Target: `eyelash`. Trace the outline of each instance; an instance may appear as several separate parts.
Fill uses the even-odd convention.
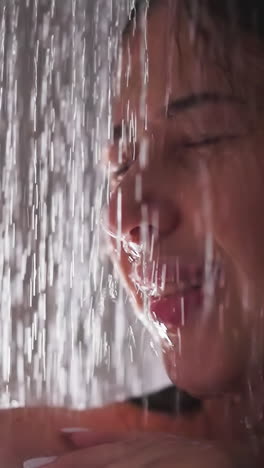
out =
[[[137,159],[138,149],[138,144],[133,142],[127,145],[126,151],[124,151],[125,156],[124,157],[124,162],[117,167],[117,169],[112,172],[112,176],[114,180],[118,182],[121,177],[125,175],[125,174],[129,169],[134,161]]]
[[[176,147],[179,149],[184,150],[193,150],[205,147],[216,145],[227,139],[232,140],[236,138],[236,135],[223,136],[219,136],[209,137],[204,136],[204,138],[198,141],[194,142],[189,141],[183,142]],[[120,165],[117,170],[113,171],[112,175],[115,182],[119,182],[120,180],[126,173],[130,168],[132,163],[137,159],[134,157],[125,162],[124,164]],[[134,146],[132,151],[130,151],[135,157],[136,151]]]
[[[228,135],[224,136],[218,135],[220,136],[208,137],[204,136],[204,138],[203,139],[196,142],[186,142],[180,146],[184,147],[182,148],[197,148],[201,147],[206,146],[216,145],[223,142],[223,140],[232,140],[236,138],[236,136],[234,135]]]
[[[124,164],[117,169],[117,170],[113,172],[113,177],[117,180],[126,173],[129,169],[131,165],[131,163],[126,163]]]

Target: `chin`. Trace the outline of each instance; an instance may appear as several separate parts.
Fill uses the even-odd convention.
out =
[[[245,371],[243,364],[239,365],[235,359],[230,359],[226,356],[216,360],[212,359],[203,360],[199,358],[191,361],[184,356],[177,356],[174,349],[168,350],[168,348],[164,354],[164,360],[168,375],[174,385],[194,397],[202,400],[220,397],[226,394],[238,393],[244,379]]]

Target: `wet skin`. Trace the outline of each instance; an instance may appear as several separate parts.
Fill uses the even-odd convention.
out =
[[[154,8],[149,18],[148,35],[149,79],[147,89],[148,129],[144,128],[139,110],[142,91],[142,79],[140,53],[142,36],[138,28],[133,38],[130,33],[123,41],[123,73],[120,97],[113,104],[116,143],[108,147],[106,165],[110,160],[112,173],[112,190],[107,227],[111,234],[112,256],[134,301],[138,313],[142,315],[142,295],[138,293],[132,277],[135,271],[130,259],[132,247],[129,243],[140,246],[140,228],[143,204],[147,210],[151,232],[155,232],[154,258],[167,260],[176,259],[183,265],[193,263],[199,266],[204,263],[209,230],[211,234],[214,257],[220,264],[221,274],[216,280],[213,303],[205,318],[200,310],[196,310],[178,331],[171,326],[167,330],[172,346],[168,347],[166,339],[162,344],[169,374],[173,382],[192,393],[205,399],[227,393],[243,395],[245,382],[250,378],[253,390],[258,389],[256,404],[261,407],[263,403],[263,390],[259,384],[257,371],[263,368],[263,319],[261,310],[264,300],[263,295],[264,251],[263,247],[264,223],[262,214],[264,198],[263,181],[263,111],[251,112],[251,90],[261,89],[263,78],[258,55],[258,45],[250,38],[241,39],[245,53],[238,64],[234,59],[231,74],[236,77],[235,95],[223,65],[201,43],[195,47],[191,39],[189,21],[184,15],[178,33],[178,46],[168,33],[168,26],[173,17],[165,1]],[[99,428],[106,423],[110,431],[115,426],[114,415],[118,415],[118,406],[110,414],[103,409],[95,415],[89,411],[81,413],[42,409],[11,411],[0,413],[0,431],[3,448],[0,453],[1,463],[16,468],[27,458],[62,454],[72,450],[60,437],[59,428],[82,426]],[[208,404],[212,425],[206,419],[196,426],[192,419],[185,432],[175,426],[172,431],[194,437],[225,439],[238,436],[241,412],[238,404],[236,421],[232,421],[234,414],[231,403],[224,403],[231,417],[223,418],[223,404],[212,400]],[[124,164],[117,160],[122,118],[127,122],[127,102],[130,101],[130,113],[137,117],[137,144],[135,149],[124,145],[122,154]],[[117,224],[118,187],[122,196],[121,257],[115,255],[120,233]],[[142,170],[137,152],[145,137],[148,144],[148,164]],[[142,200],[138,203],[133,195],[138,174],[142,177]],[[128,63],[128,45],[130,49],[131,74],[127,84],[124,76]],[[169,430],[169,424],[164,423],[160,429],[163,433]],[[136,418],[132,427],[142,429]],[[253,409],[246,403],[245,413]]]
[[[61,456],[72,453],[74,449],[81,448],[60,433],[63,428],[87,428],[94,437],[99,436],[102,432],[112,434],[118,433],[122,435],[129,434],[133,431],[152,433],[158,432],[171,433],[187,437],[205,439],[210,438],[207,419],[202,415],[196,415],[189,418],[181,417],[175,418],[165,414],[155,413],[147,415],[138,408],[125,403],[117,403],[104,408],[92,409],[84,411],[74,411],[63,408],[29,408],[0,411],[0,466],[11,468],[20,468],[25,460],[42,457]]]
[[[149,18],[148,34],[149,78],[147,89],[148,129],[144,128],[139,111],[142,86],[140,58],[141,34],[137,28],[134,38],[128,34],[123,43],[123,73],[127,70],[128,59],[127,50],[130,46],[131,72],[127,87],[123,76],[120,97],[114,102],[115,144],[108,147],[107,160],[111,162],[112,176],[112,191],[107,228],[116,238],[111,237],[112,256],[136,305],[137,313],[142,314],[142,296],[138,293],[131,276],[135,273],[129,258],[130,239],[139,246],[142,205],[146,207],[155,237],[154,257],[169,260],[177,258],[181,264],[203,263],[206,250],[208,227],[212,237],[213,251],[221,266],[222,277],[216,281],[213,304],[205,318],[198,309],[180,330],[180,334],[171,326],[167,331],[173,346],[167,347],[167,339],[163,343],[165,360],[172,381],[192,393],[205,398],[227,392],[243,394],[245,380],[249,377],[263,395],[255,370],[263,369],[263,319],[260,311],[263,304],[263,285],[264,259],[263,245],[264,224],[262,215],[264,198],[263,183],[263,116],[261,110],[252,115],[249,103],[251,99],[250,90],[260,88],[263,80],[258,53],[258,44],[247,37],[243,41],[245,53],[239,64],[233,61],[236,80],[235,97],[224,69],[206,47],[195,47],[191,40],[188,20],[184,17],[177,35],[181,45],[181,58],[177,45],[166,32],[172,16],[165,1],[153,10]],[[72,446],[64,442],[59,433],[62,427],[83,427],[123,429],[124,412],[118,423],[119,406],[110,411],[103,409],[92,412],[69,412],[65,410],[39,409],[7,411],[0,414],[0,429],[1,439],[0,464],[16,468],[27,458],[55,455],[71,452]],[[194,438],[201,437],[227,440],[238,435],[241,428],[236,427],[241,417],[241,410],[237,409],[237,421],[233,421],[234,412],[228,402],[224,404],[230,417],[224,418],[222,401],[208,401],[209,409],[197,425],[192,417],[185,428],[176,425],[171,428],[169,421],[157,422],[155,427]],[[118,159],[121,121],[126,119],[128,100],[131,112],[137,117],[138,132],[136,149],[123,147],[124,165]],[[121,259],[114,254],[118,243],[117,209],[118,186],[122,195],[122,230]],[[137,152],[144,137],[148,143],[148,164],[142,170]],[[137,175],[142,176],[142,203],[137,203],[134,196]],[[141,417],[137,414],[130,428],[143,429]],[[257,394],[256,403],[261,407],[263,400]],[[210,201],[206,208],[204,200]],[[168,96],[168,82],[171,89]]]
[[[164,264],[176,261],[183,267],[194,265],[197,269],[202,268],[210,245],[212,262],[217,264],[218,272],[209,306],[191,310],[184,326],[166,323],[168,340],[162,342],[168,373],[175,384],[193,394],[205,399],[228,393],[243,394],[249,378],[257,385],[255,376],[263,369],[264,358],[263,343],[263,315],[261,311],[264,300],[264,251],[263,247],[264,229],[263,149],[264,141],[262,109],[252,112],[252,103],[257,89],[261,94],[260,46],[253,38],[241,35],[239,54],[241,61],[235,59],[237,51],[234,47],[232,67],[227,71],[223,57],[210,49],[199,36],[193,42],[191,23],[184,10],[178,11],[179,25],[175,29],[175,19],[167,2],[159,2],[149,15],[146,39],[148,46],[148,81],[145,89],[147,116],[142,110],[142,32],[139,26],[124,37],[120,95],[115,98],[113,107],[114,127],[114,140],[107,150],[105,162],[111,169],[111,193],[106,228],[111,234],[112,257],[140,314],[144,314],[142,296],[135,284],[135,272],[156,262]],[[138,123],[135,144],[125,142],[123,128],[129,127],[130,120]],[[142,245],[142,212],[147,220],[150,242],[154,239],[151,250]],[[144,144],[147,149],[147,162],[142,166],[141,151]],[[134,249],[139,251],[139,268],[132,260]],[[134,196],[141,180],[140,198]],[[121,206],[122,219],[118,221],[118,211]],[[136,282],[145,280],[140,272]],[[204,298],[206,277],[202,284]]]

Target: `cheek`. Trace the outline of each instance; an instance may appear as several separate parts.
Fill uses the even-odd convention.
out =
[[[232,165],[232,159],[230,165],[226,164],[225,170],[219,172],[212,177],[211,190],[212,224],[216,241],[232,263],[246,275],[249,279],[256,280],[258,276],[263,275],[264,271],[264,251],[263,247],[264,229],[264,220],[262,215],[264,203],[263,188],[263,182],[256,173],[257,168],[240,164]],[[241,155],[242,159],[249,155]]]

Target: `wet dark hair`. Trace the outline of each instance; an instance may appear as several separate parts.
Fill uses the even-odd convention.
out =
[[[192,41],[197,52],[202,54],[205,52],[215,64],[225,72],[225,76],[229,83],[230,88],[237,92],[242,92],[244,98],[248,92],[250,96],[251,111],[255,114],[258,108],[259,94],[261,90],[261,102],[263,98],[264,85],[259,84],[239,88],[237,80],[237,71],[243,69],[243,55],[240,53],[244,46],[243,42],[247,34],[259,42],[258,59],[264,60],[264,56],[262,48],[264,44],[264,0],[167,0],[171,10],[172,21],[170,25],[172,33],[175,25],[175,38],[179,51],[181,51],[181,45],[177,32],[181,19],[181,14],[178,15],[177,5],[179,5],[181,11],[185,11],[190,21],[190,31],[192,35]],[[156,6],[161,5],[164,0],[136,0],[124,33],[130,33],[135,25],[141,9],[147,8],[150,13]],[[175,14],[175,24],[173,19]],[[263,107],[263,101],[260,106]]]
[[[234,32],[237,28],[241,28],[245,31],[252,33],[260,38],[264,40],[264,0],[183,0],[183,3],[192,19],[198,24],[205,13],[213,20],[221,19],[225,24],[226,27],[230,28]],[[124,31],[125,34],[129,32],[138,12],[141,7],[148,4],[150,9],[163,0],[149,0],[147,3],[146,0],[136,0],[135,5],[131,12],[129,20]]]
[[[197,18],[199,22],[199,16],[205,12],[213,19],[217,19],[218,18],[224,20],[226,26],[231,26],[234,30],[239,27],[246,31],[256,34],[256,35],[264,38],[264,4],[263,0],[184,0],[189,13],[194,19]]]

